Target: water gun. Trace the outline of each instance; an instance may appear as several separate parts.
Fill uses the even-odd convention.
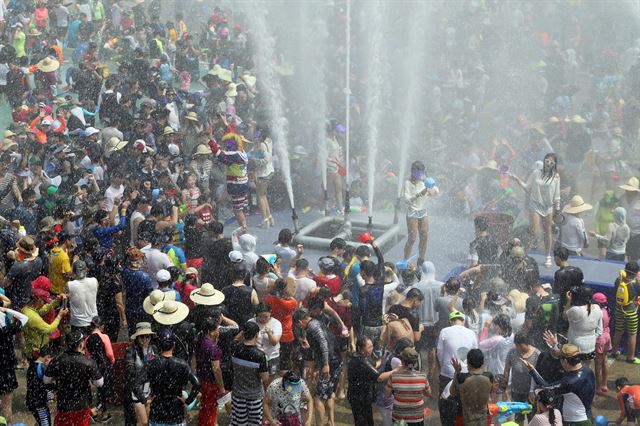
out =
[[[531,413],[532,409],[531,404],[523,402],[498,402],[494,404],[488,404],[488,409],[490,414],[493,415],[499,414],[498,421],[501,423],[505,421],[510,417],[516,414],[527,414]]]
[[[434,178],[432,177],[428,177],[424,180],[424,184],[427,189],[431,189],[436,186],[436,182]]]

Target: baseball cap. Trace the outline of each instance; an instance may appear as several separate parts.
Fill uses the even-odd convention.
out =
[[[232,250],[229,254],[228,256],[231,262],[234,263],[238,263],[243,261],[243,256],[241,252],[236,250]]]
[[[168,328],[163,328],[157,335],[159,343],[161,349],[164,350],[170,349],[173,344],[175,343],[176,337],[172,330]]]
[[[465,317],[465,316],[462,312],[455,310],[449,314],[449,320],[462,319],[466,318]]]
[[[600,292],[596,292],[598,293],[593,294],[592,299],[594,302],[599,303],[605,303],[607,302],[607,298],[606,295]]]
[[[156,274],[156,280],[159,282],[166,282],[171,280],[171,276],[169,271],[165,269],[160,269]]]
[[[87,127],[84,132],[85,136],[86,137],[90,136],[94,134],[99,133],[99,130],[93,127]]]

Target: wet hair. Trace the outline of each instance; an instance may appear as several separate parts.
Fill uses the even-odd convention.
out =
[[[412,288],[407,292],[406,297],[406,299],[416,299],[420,301],[424,301],[424,296],[420,290],[416,288]]]
[[[555,153],[547,153],[544,158],[545,161],[549,158],[550,158],[554,160],[554,165],[551,169],[547,169],[546,162],[547,161],[543,162],[543,176],[544,180],[548,182],[549,181],[557,174],[557,169],[558,159]]]
[[[293,370],[288,370],[283,376],[282,381],[282,385],[284,389],[285,388],[285,384],[286,382],[291,383],[296,383],[300,382],[301,379],[300,374]]]
[[[554,410],[558,402],[555,394],[551,390],[547,389],[543,389],[538,392],[537,397],[537,401],[541,404],[548,409],[548,415],[549,423],[554,426],[556,425],[555,413]]]
[[[229,270],[228,276],[231,283],[238,281],[244,281],[246,277],[247,273],[246,269],[242,263],[240,263],[232,266]]]
[[[346,259],[350,259],[354,256],[356,252],[356,248],[354,246],[348,245],[347,245],[345,249],[345,252],[343,257]]]
[[[212,317],[208,317],[201,323],[200,328],[200,332],[204,335],[205,335],[213,331],[217,330],[219,326],[219,322],[216,318]]]
[[[555,257],[557,257],[562,261],[567,261],[569,257],[569,253],[568,249],[562,246],[559,246],[555,248],[553,253]]]
[[[470,297],[465,297],[462,301],[462,305],[465,316],[473,320],[472,323],[476,323],[478,320],[478,316],[475,311],[478,307],[478,302],[476,298]]]
[[[355,251],[355,255],[360,258],[366,257],[370,257],[371,253],[370,249],[368,245],[361,245],[357,247]]]
[[[451,277],[446,281],[445,286],[445,291],[446,293],[451,295],[457,293],[461,286],[461,284],[460,280],[456,277]]]
[[[637,262],[626,262],[624,270],[630,275],[637,275],[640,270],[640,268]]]
[[[269,262],[265,259],[263,257],[259,257],[256,263],[255,270],[256,274],[260,275],[265,274],[269,272],[271,266]]]
[[[291,244],[293,237],[293,235],[290,229],[286,228],[285,228],[281,230],[280,231],[278,235],[278,243],[281,244],[287,245]]]
[[[494,317],[492,323],[501,328],[501,335],[504,337],[509,337],[512,333],[512,329],[510,319],[506,314],[499,314]]]
[[[621,388],[625,386],[629,385],[630,382],[629,382],[628,378],[623,376],[624,377],[620,377],[615,380],[615,384],[616,388]]]
[[[470,368],[478,369],[482,367],[484,363],[484,356],[481,350],[479,349],[471,349],[467,354],[467,362]]]
[[[315,296],[317,297],[310,297],[308,301],[307,306],[310,312],[311,311],[317,309],[321,310],[325,308],[325,299],[319,295]]]
[[[407,337],[404,337],[398,340],[397,340],[394,346],[393,351],[394,349],[394,354],[400,354],[405,348],[410,347],[414,347],[414,343],[411,339]]]
[[[259,332],[259,326],[255,322],[247,321],[246,323],[242,325],[242,329],[244,338],[247,340],[251,340],[255,338]]]
[[[375,277],[378,266],[372,261],[370,260],[363,260],[360,265],[360,269],[361,273],[362,273],[368,277]]]
[[[416,271],[412,269],[404,269],[401,274],[403,284],[406,286],[411,286],[418,281],[418,277]]]
[[[309,317],[309,311],[305,308],[298,308],[293,314],[293,320],[294,322],[301,321]]]
[[[91,321],[90,324],[90,329],[94,330],[99,328],[104,325],[104,322],[101,317],[97,316],[94,316]]]
[[[36,195],[36,193],[34,189],[30,187],[22,191],[21,196],[23,200],[24,200],[31,197],[35,197]]]
[[[522,332],[519,332],[515,334],[514,340],[514,344],[521,344],[530,345],[532,344],[531,339],[528,335]]]
[[[260,302],[255,306],[254,311],[257,314],[255,315],[262,313],[267,312],[271,313],[272,310],[270,305],[268,303],[264,302]]]
[[[207,230],[211,232],[216,235],[224,234],[223,233],[224,225],[220,222],[214,220],[207,225]]]
[[[309,263],[307,259],[301,258],[296,261],[295,266],[296,271],[301,271],[308,268],[309,267]]]
[[[592,292],[591,288],[583,285],[579,286],[575,286],[570,289],[571,297],[571,306],[587,306],[588,316],[591,312],[592,296]]]
[[[346,241],[342,238],[338,237],[339,238],[334,238],[330,243],[329,249],[332,251],[336,249],[342,249],[342,250],[346,249],[347,243],[346,245]]]
[[[356,350],[359,351],[363,349],[367,344],[367,343],[371,341],[372,340],[368,337],[366,336],[359,336],[356,342]]]
[[[476,216],[474,220],[474,225],[475,227],[478,232],[483,232],[488,230],[488,221],[486,217],[484,216]]]
[[[285,292],[286,288],[287,285],[285,280],[281,278],[278,278],[275,282],[273,287],[277,295],[278,294],[282,294]]]

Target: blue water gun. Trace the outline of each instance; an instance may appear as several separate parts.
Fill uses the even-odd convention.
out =
[[[502,423],[512,416],[516,414],[527,414],[531,413],[532,409],[531,404],[523,402],[498,402],[494,404],[488,404],[488,409],[491,415],[499,414],[498,422]]]

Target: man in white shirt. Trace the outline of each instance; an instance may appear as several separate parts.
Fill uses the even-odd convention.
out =
[[[118,173],[114,173],[111,178],[110,182],[111,182],[110,186],[105,190],[105,198],[104,209],[109,212],[113,209],[115,199],[121,197],[124,193],[123,176]]]
[[[161,233],[155,233],[149,237],[144,238],[151,238],[151,242],[147,245],[141,248],[141,251],[145,254],[146,264],[145,268],[152,280],[155,288],[158,288],[156,273],[162,269],[167,269],[174,265],[169,256],[161,251],[160,248],[164,242],[165,235]],[[139,240],[142,240],[142,236],[139,235]]]
[[[592,206],[584,202],[581,196],[577,195],[571,199],[569,204],[563,210],[563,219],[560,233],[562,246],[568,249],[570,255],[582,255],[582,250],[588,246],[587,236],[584,221],[579,215],[583,212],[591,210]]]
[[[97,279],[86,276],[88,271],[86,263],[82,260],[78,260],[72,265],[74,276],[77,279],[68,282],[66,292],[68,294],[70,313],[70,323],[73,328],[83,331],[87,331],[93,317],[98,316],[96,301],[98,288],[98,283]]]
[[[309,277],[309,264],[308,260],[301,258],[296,261],[295,266],[295,278],[296,288],[294,297],[300,304],[308,295],[311,291],[317,287],[317,285],[315,281]]]
[[[470,349],[478,348],[478,343],[476,335],[473,331],[464,326],[465,315],[459,311],[452,311],[449,315],[449,322],[451,325],[442,329],[439,335],[437,345],[437,357],[440,365],[439,386],[440,388],[439,395],[455,375],[455,371],[451,363],[452,358],[456,358],[462,366],[463,372],[467,372],[466,358],[467,354]]]

